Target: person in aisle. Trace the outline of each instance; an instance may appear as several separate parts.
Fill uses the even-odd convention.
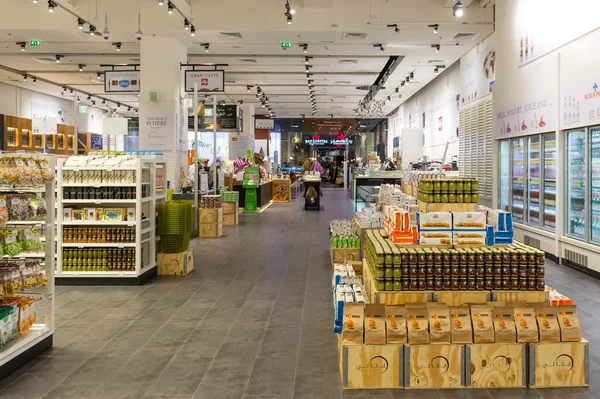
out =
[[[397,169],[392,159],[388,157],[385,162],[384,165],[384,170],[387,171],[393,171],[397,170]]]

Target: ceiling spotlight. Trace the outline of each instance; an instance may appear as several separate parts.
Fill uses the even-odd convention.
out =
[[[385,50],[382,44],[375,44],[372,46],[378,48],[382,51],[384,51]]]
[[[257,93],[261,93],[262,90],[261,90],[260,86],[257,86]]]
[[[434,74],[437,75],[439,74],[439,68],[436,66],[434,69]]]
[[[87,97],[88,102],[90,99],[91,101],[91,97],[89,94]]]
[[[292,16],[291,14],[287,14],[287,24],[290,25],[292,24]]]
[[[104,99],[103,98],[102,104],[106,104],[106,100]]]
[[[93,100],[91,101],[92,105],[95,105],[97,103],[95,102],[97,101]]]
[[[78,19],[78,29],[83,30],[84,26],[84,20],[83,20],[79,18]]]
[[[308,44],[304,44],[303,46],[302,44],[303,52],[304,53],[306,54],[308,49]]]
[[[196,32],[196,30],[194,26],[192,25],[190,30],[190,34],[191,36],[195,36]]]
[[[174,8],[172,3],[170,2],[168,2],[168,14],[173,14],[173,12]]]
[[[409,81],[414,81],[415,78],[414,73],[415,72],[411,72],[409,75]]]
[[[135,113],[138,114],[138,109],[135,109]]]
[[[95,26],[91,25],[89,27],[89,31],[91,36],[94,36],[95,34],[96,29]]]
[[[99,71],[97,74],[97,78],[99,81],[102,77],[102,75]]]
[[[428,25],[428,27],[433,28],[433,33],[436,34],[438,33],[439,26],[438,24],[434,24],[432,25]]]
[[[56,63],[60,63],[60,61],[63,56],[59,55],[56,55],[55,58]]]
[[[252,86],[251,85],[247,85],[247,92],[249,93],[251,89]]]
[[[80,98],[78,95],[76,98],[76,102],[79,103],[80,102]]]
[[[438,52],[439,54],[441,47],[440,45],[439,45],[433,45],[430,47],[435,48],[437,54]]]
[[[115,45],[117,53],[118,52],[122,51],[121,50],[122,43],[118,42],[119,43],[112,43]]]
[[[69,93],[72,94],[73,94],[73,89],[71,89],[73,88],[69,89]]]
[[[23,53],[26,49],[26,43],[22,42],[21,44],[20,42],[20,49]]]
[[[51,1],[48,1],[48,12],[53,13],[55,8],[55,4]]]
[[[23,82],[27,82],[28,80],[28,79],[27,75],[23,75]]]
[[[184,21],[184,28],[185,30],[189,30],[190,24],[188,20],[186,18]]]
[[[33,3],[36,4],[38,3],[38,0],[32,0]]]
[[[128,107],[128,112],[131,112],[131,107]]]
[[[35,77],[34,77],[32,81],[33,84],[36,84],[37,80]]]
[[[159,6],[163,6],[164,5],[164,1],[163,0],[159,0],[158,3]]]
[[[79,72],[83,72],[84,69],[83,69],[85,65],[83,64],[79,64],[78,66]]]
[[[395,93],[399,93],[399,87],[396,87],[395,89]]]
[[[240,100],[239,103],[240,106],[243,106],[243,100]]]
[[[399,33],[400,31],[399,27],[397,25],[394,29],[396,33]]]
[[[453,15],[456,17],[462,17],[464,13],[464,11],[462,7],[462,1],[459,0],[453,7]]]
[[[205,43],[204,46],[205,49],[205,53],[208,53],[209,51],[209,43]]]
[[[291,7],[288,0],[286,0],[286,2],[285,7],[286,11],[284,14],[287,18],[287,24],[292,24],[292,15],[296,12]]]
[[[394,31],[399,34],[400,30],[397,24],[390,24],[386,26],[389,27],[394,28]]]

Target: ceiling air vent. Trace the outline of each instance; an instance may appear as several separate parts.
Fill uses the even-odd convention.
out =
[[[430,60],[426,63],[431,64],[442,64],[446,61],[442,60]]]
[[[226,80],[225,83],[230,84],[234,84],[237,82],[233,80]]]
[[[461,40],[465,40],[472,39],[478,34],[476,33],[456,33],[453,37],[448,40],[454,40],[456,41]]]
[[[350,85],[351,83],[351,81],[335,81],[335,84],[344,85]]]
[[[356,59],[341,59],[337,62],[340,64],[358,64],[358,60]]]
[[[241,39],[243,38],[240,32],[218,32],[218,35],[224,37],[232,38]]]
[[[344,34],[343,32],[342,39],[345,40],[365,40],[367,36],[367,33],[349,32],[345,32]]]
[[[245,63],[251,63],[256,64],[257,62],[257,60],[255,59],[240,59],[239,58],[240,62]]]
[[[56,59],[54,58],[32,58],[36,61],[43,64],[54,64],[56,63]]]

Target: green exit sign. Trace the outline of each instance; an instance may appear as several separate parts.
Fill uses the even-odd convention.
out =
[[[31,40],[30,39],[29,44],[32,47],[36,47],[40,46],[41,42],[40,40]]]
[[[288,49],[292,47],[292,42],[290,42],[282,41],[281,44],[282,49]]]
[[[332,119],[333,118],[333,114],[327,114],[327,119]]]

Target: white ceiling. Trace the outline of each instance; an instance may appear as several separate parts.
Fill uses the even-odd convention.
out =
[[[103,94],[103,82],[95,76],[106,69],[105,64],[139,63],[139,42],[133,37],[138,28],[138,11],[141,11],[141,29],[146,37],[151,35],[175,37],[187,46],[189,63],[226,63],[226,94],[218,99],[257,104],[257,113],[265,113],[255,98],[256,91],[247,92],[246,85],[260,86],[268,96],[277,117],[311,115],[304,59],[305,55],[310,56],[310,71],[313,75],[319,116],[331,113],[338,117],[349,117],[367,92],[355,86],[373,84],[390,56],[400,56],[401,62],[376,98],[381,99],[391,94],[410,72],[414,72],[416,82],[401,90],[402,100],[395,95],[384,110],[389,113],[434,78],[434,65],[449,66],[493,31],[493,0],[462,1],[467,7],[462,18],[452,17],[451,0],[290,0],[295,12],[292,26],[286,23],[284,0],[171,0],[196,27],[196,37],[191,37],[183,27],[183,17],[176,12],[169,16],[166,4],[160,7],[157,0],[55,0],[94,25],[99,33],[105,29],[105,11],[111,36],[109,40],[87,34],[77,29],[77,18],[57,6],[54,13],[49,13],[47,1],[41,0],[36,5],[29,0],[1,0],[4,11],[0,14],[0,64],[11,68],[135,107],[139,104],[136,94]],[[32,82],[24,83],[18,74],[0,70],[0,81],[31,88]],[[24,53],[16,43],[37,39],[43,42],[40,47],[27,47]],[[63,90],[37,82],[35,89],[58,95]],[[53,59],[56,54],[65,55],[60,63],[41,63],[38,59]],[[365,39],[348,39],[345,33],[366,33]],[[293,47],[288,50],[281,49],[281,41],[292,41]],[[472,33],[472,37],[456,40],[454,35]],[[434,35],[430,24],[439,24],[439,33]],[[122,42],[121,52],[115,52],[114,42]],[[205,53],[201,43],[210,43],[210,53]],[[397,34],[388,24],[397,24],[401,31]],[[308,43],[308,53],[304,54],[300,45]],[[221,32],[242,34],[240,39]],[[78,72],[78,64],[85,64],[84,72]],[[383,44],[385,51],[381,51],[373,44]],[[440,44],[439,54],[430,46]]]

